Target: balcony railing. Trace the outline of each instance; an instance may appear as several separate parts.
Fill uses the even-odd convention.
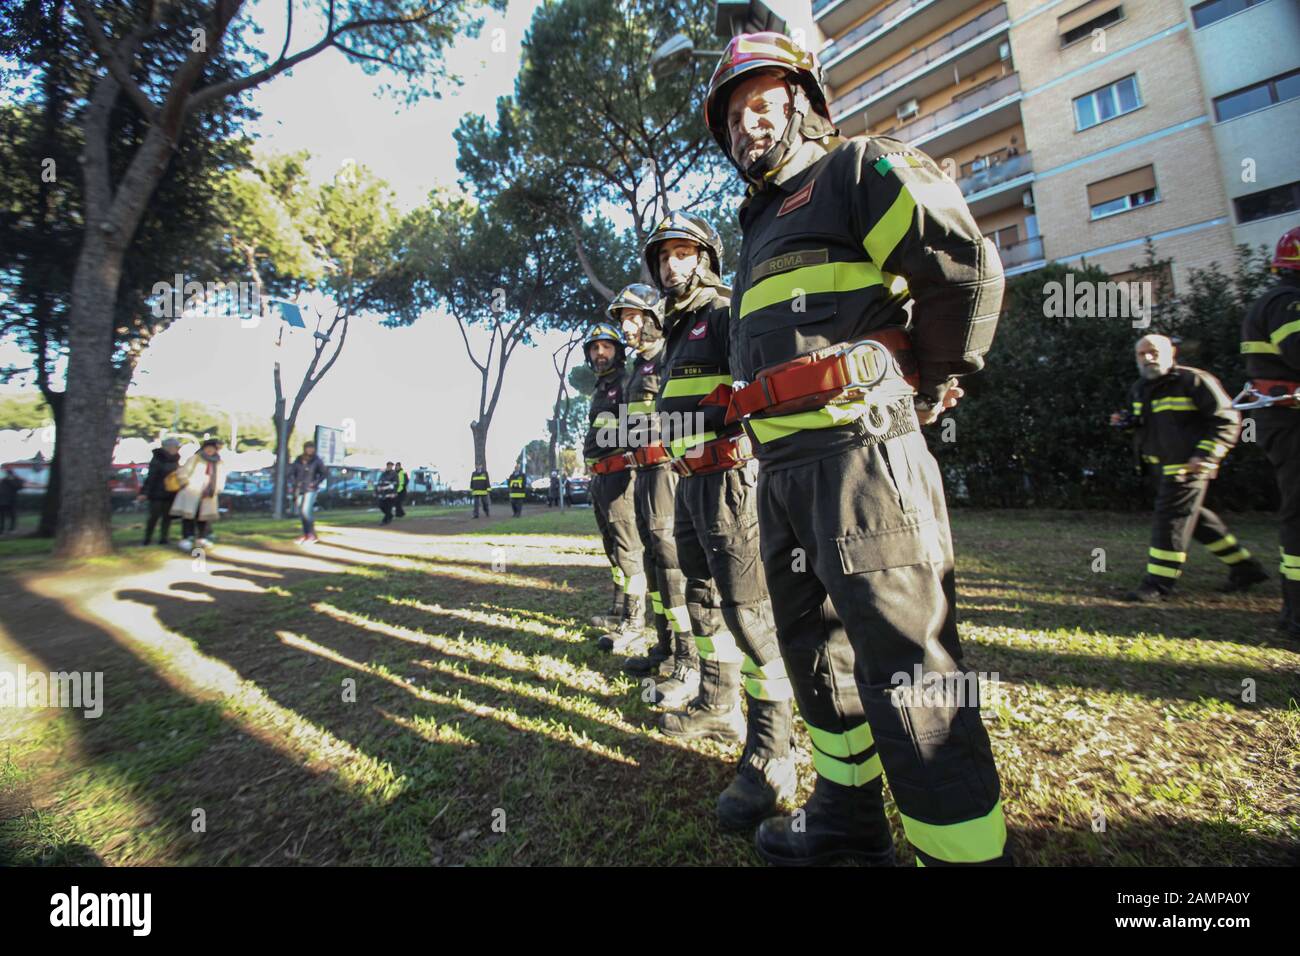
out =
[[[905,142],[911,142],[1013,94],[1020,90],[1019,74],[1010,74],[953,101],[949,105],[894,129],[889,135]]]
[[[818,16],[823,9],[835,1],[836,0],[813,0],[812,9],[814,16]]]
[[[1004,269],[1009,269],[1044,258],[1043,241],[1042,236],[1037,236],[999,249],[999,255]]]
[[[1032,169],[1031,152],[1012,156],[972,174],[958,179],[957,183],[964,197],[969,196],[1023,175]]]
[[[974,20],[954,30],[901,61],[855,87],[832,103],[832,112],[835,116],[892,85],[978,36],[1008,21],[1008,14],[1005,4],[985,12]]]
[[[824,65],[865,37],[870,35],[900,16],[911,8],[929,0],[897,0],[842,36],[819,52],[819,60]]]

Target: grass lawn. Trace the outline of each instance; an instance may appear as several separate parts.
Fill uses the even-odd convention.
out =
[[[139,545],[141,515],[115,518],[116,556],[66,568],[48,558],[48,541],[0,538],[0,670],[103,672],[103,715],[37,708],[0,709],[0,864],[756,864],[750,836],[722,834],[713,822],[713,802],[732,774],[740,748],[677,744],[657,734],[641,688],[595,647],[587,616],[604,609],[610,580],[588,508],[558,514],[532,504],[518,521],[503,506],[490,520],[469,521],[466,509],[422,508],[382,529],[376,511],[322,514],[320,546],[295,549],[296,522],[249,518],[221,522],[216,549],[199,557]],[[960,511],[954,515],[964,644],[973,669],[990,674],[985,718],[1001,770],[1008,823],[1021,863],[1047,865],[1293,864],[1300,861],[1300,648],[1273,635],[1280,590],[1275,580],[1245,597],[1214,592],[1224,572],[1204,549],[1194,551],[1177,599],[1153,608],[1120,602],[1145,565],[1146,515]],[[1229,517],[1234,533],[1261,556],[1276,553],[1276,528],[1263,517]],[[805,796],[813,775],[804,752],[800,781]],[[897,827],[899,862],[913,862]]]

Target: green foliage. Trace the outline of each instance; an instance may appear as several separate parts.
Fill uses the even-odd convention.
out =
[[[1215,373],[1231,396],[1239,390],[1246,376],[1238,350],[1241,322],[1251,301],[1269,281],[1262,256],[1242,247],[1240,272],[1229,277],[1218,266],[1192,271],[1182,295],[1175,297],[1160,288],[1167,263],[1156,261],[1150,250],[1134,281],[1153,282],[1155,307],[1149,329],[1135,328],[1130,317],[1091,318],[1047,315],[1052,282],[1063,284],[1072,271],[1075,285],[1108,280],[1097,267],[1072,268],[1058,264],[1008,279],[1003,314],[986,369],[962,382],[968,394],[955,410],[925,431],[953,500],[981,507],[1147,508],[1150,496],[1137,469],[1131,434],[1108,426],[1109,413],[1125,408],[1128,389],[1137,378],[1133,355],[1135,341],[1148,331],[1168,334],[1180,343],[1177,361]],[[1229,457],[1211,492],[1217,508],[1236,509],[1273,507],[1274,482],[1264,456],[1256,445],[1242,441]]]

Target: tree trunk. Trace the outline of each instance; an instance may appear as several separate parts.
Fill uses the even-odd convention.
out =
[[[86,238],[77,261],[69,313],[67,387],[65,392],[63,421],[57,438],[64,466],[61,470],[59,515],[54,552],[58,558],[96,557],[111,552],[110,501],[107,482],[116,435],[112,427],[113,416],[109,401],[113,391],[113,314],[121,273],[123,250],[106,240],[106,222],[87,222]]]
[[[44,399],[50,407],[53,420],[55,441],[51,458],[46,491],[42,501],[40,519],[34,537],[51,538],[56,534],[61,487],[61,457],[60,453],[62,430],[63,404],[63,393],[51,391],[44,392]]]
[[[486,416],[479,421],[472,422],[470,426],[473,438],[474,456],[476,470],[486,471],[486,455],[487,437],[491,418]]]

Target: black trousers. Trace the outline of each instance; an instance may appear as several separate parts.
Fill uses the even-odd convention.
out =
[[[514,516],[518,516],[522,514],[524,499],[522,498],[517,498],[511,497],[511,505]]]
[[[1284,613],[1290,625],[1300,630],[1300,408],[1259,409],[1255,414],[1259,441],[1275,471],[1280,493],[1279,527]]]
[[[404,508],[404,504],[407,494],[406,490],[398,493],[395,501],[396,517],[404,517],[406,513]]]
[[[0,533],[5,533],[7,524],[8,530],[16,530],[16,505],[0,505]]]
[[[605,552],[610,563],[615,583],[625,588],[627,580],[643,572],[644,549],[638,534],[634,494],[636,479],[635,471],[630,470],[593,476],[589,487],[590,496]]]
[[[909,840],[925,865],[987,862],[1002,858],[1006,842],[999,779],[979,708],[979,677],[963,668],[957,634],[954,565],[947,513],[938,467],[917,427],[913,409],[902,407],[912,431],[824,458],[759,472],[758,507],[763,562],[782,654],[798,706],[809,728],[817,774],[841,785],[880,788],[882,771],[887,776]]]
[[[155,527],[161,522],[159,533],[160,543],[167,543],[169,538],[169,531],[172,518],[170,512],[175,497],[174,493],[166,498],[149,500],[149,510],[144,537],[144,544],[150,544]]]
[[[482,504],[482,511],[485,516],[490,516],[490,498],[488,494],[475,494],[473,497],[473,513],[476,518],[479,514],[480,508],[480,501]]]
[[[665,614],[671,632],[682,637],[679,643],[684,651],[695,645],[690,639],[691,624],[687,611],[688,589],[678,556],[674,533],[675,501],[679,477],[667,464],[637,469],[635,484],[635,511],[637,531],[643,548],[643,566],[651,605],[656,615]]]
[[[700,658],[740,664],[745,691],[749,698],[751,723],[755,716],[755,701],[784,702],[787,714],[793,694],[781,655],[760,554],[756,483],[757,462],[713,474],[684,477],[678,486],[674,532],[679,557],[687,579],[709,579],[716,590],[717,611],[726,623],[729,633],[712,631],[698,632]],[[788,715],[776,723],[773,734],[756,733],[755,750],[763,757],[782,757],[789,751]]]
[[[1251,558],[1250,552],[1241,546],[1220,517],[1203,504],[1212,479],[1205,476],[1162,476],[1157,489],[1154,520],[1144,581],[1168,589],[1175,585],[1187,558],[1187,547],[1193,537],[1227,565],[1233,565]]]
[[[206,521],[188,518],[182,518],[182,533],[184,538],[190,539],[207,537],[210,527],[210,523]]]
[[[391,523],[393,519],[393,510],[395,498],[379,498],[378,503],[383,516],[381,524]]]

